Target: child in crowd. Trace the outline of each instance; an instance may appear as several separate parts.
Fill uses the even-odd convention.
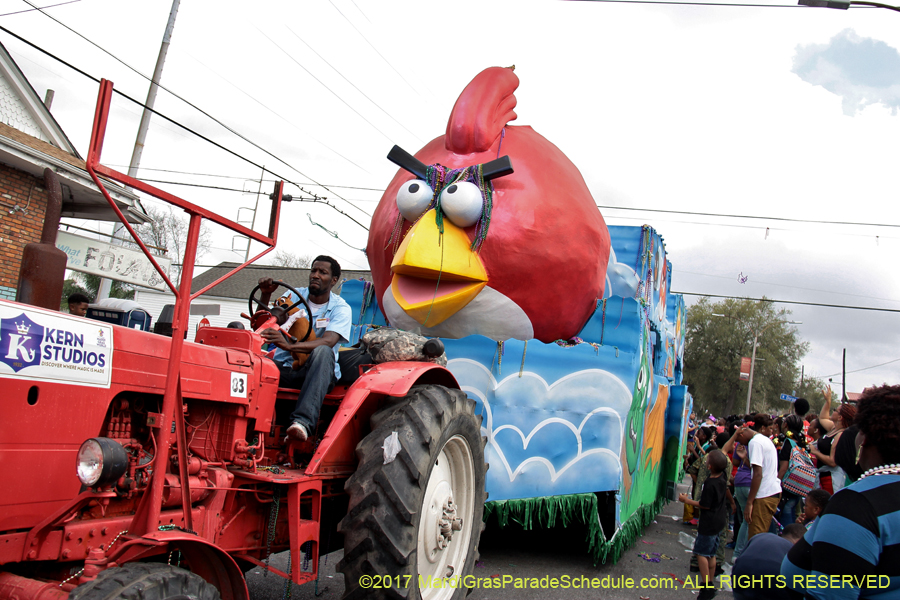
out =
[[[726,505],[727,492],[725,470],[728,463],[726,456],[719,450],[711,450],[707,461],[710,474],[704,482],[699,501],[693,500],[686,494],[679,494],[679,501],[700,509],[698,532],[693,551],[698,557],[700,572],[704,579],[704,587],[696,600],[710,600],[716,595],[716,589],[710,584],[716,570],[716,554],[720,533],[727,522]]]
[[[821,488],[817,488],[810,491],[806,498],[805,509],[804,513],[797,518],[797,522],[805,526],[807,530],[811,527],[814,521],[824,512],[831,497],[829,492]]]
[[[703,469],[708,451],[713,443],[711,430],[707,427],[701,427],[697,432],[694,439],[695,443],[686,471],[690,476],[692,480],[692,497],[696,499],[699,495],[706,473]],[[688,525],[696,526],[698,523],[697,518],[692,506],[685,503],[683,517],[683,522]]]

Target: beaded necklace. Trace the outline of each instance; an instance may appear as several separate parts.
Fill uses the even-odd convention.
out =
[[[863,473],[859,478],[860,480],[869,476],[883,475],[887,474],[892,475],[900,475],[900,464],[895,463],[895,464],[884,465],[872,468]]]
[[[474,239],[470,248],[475,252],[479,251],[487,236],[492,213],[494,187],[492,181],[484,179],[483,164],[476,165],[463,168],[451,169],[439,164],[427,166],[425,179],[433,194],[432,200],[426,210],[435,209],[436,213],[436,223],[441,234],[443,234],[443,209],[440,201],[441,193],[445,187],[454,183],[465,181],[471,182],[478,187],[482,197],[482,208],[481,215],[475,225]],[[399,213],[386,247],[394,246],[393,251],[395,255],[402,237],[401,233],[404,220],[403,215]]]

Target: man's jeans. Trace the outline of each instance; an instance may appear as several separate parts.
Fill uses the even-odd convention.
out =
[[[326,345],[315,347],[305,364],[297,370],[292,370],[290,361],[281,366],[280,387],[301,389],[295,409],[291,415],[292,422],[297,422],[303,425],[312,438],[315,431],[320,410],[326,394],[336,385],[334,355],[332,348]]]
[[[802,497],[786,490],[783,490],[782,497],[784,502],[781,513],[781,524],[783,527],[795,522],[797,517],[796,510]]]
[[[734,562],[739,557],[746,547],[748,541],[747,537],[750,523],[746,519],[744,513],[749,494],[750,486],[735,486],[735,492],[734,497],[737,503],[739,509],[744,517],[738,531],[732,562]]]

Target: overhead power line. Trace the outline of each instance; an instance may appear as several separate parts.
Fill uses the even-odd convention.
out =
[[[220,186],[193,183],[162,180],[141,178],[143,179],[141,180],[149,183],[177,185],[189,187],[220,190],[224,191],[245,192],[245,190],[237,188],[231,188]]]
[[[677,220],[661,218],[654,218],[653,223],[662,222],[680,224],[735,228],[757,230],[764,232],[796,232],[804,234],[814,234],[809,230],[800,228],[778,227],[774,227],[762,225],[743,225],[731,223],[716,223],[709,221],[693,221]],[[881,235],[841,232],[835,232],[828,235],[835,235],[875,239],[877,244],[879,240],[900,239],[900,237],[896,236]],[[627,217],[615,215],[605,215],[606,221],[619,220],[628,220],[637,221],[646,224],[648,219],[633,217]]]
[[[802,6],[793,4],[789,5],[762,4],[748,3],[729,3],[707,2],[697,2],[670,0],[576,0],[583,1],[601,3],[649,4],[668,5],[710,6],[721,7],[742,7],[765,8],[808,8]]]
[[[303,39],[289,26],[286,28],[301,42],[308,48],[336,73],[370,102],[398,125],[420,142],[424,143],[424,141],[406,127],[383,108],[351,81],[339,70],[328,62],[328,61]]]
[[[313,135],[302,129],[282,115],[272,109],[242,88],[223,76],[212,68],[189,53],[185,51],[185,54],[194,60],[199,64],[247,97],[283,121],[296,129],[300,132],[350,164],[362,171],[368,173],[366,169]]]
[[[45,6],[41,7],[34,7],[29,9],[25,9],[8,13],[0,14],[0,17],[9,16],[23,13],[32,12],[36,10],[41,10],[55,7],[73,3],[81,1],[82,0],[69,0],[69,1]]]
[[[261,146],[191,102],[157,82],[158,87],[185,103],[228,131],[301,175],[310,179],[315,182],[315,179],[304,173],[299,169]],[[109,56],[136,74],[152,83],[152,79],[82,34],[35,6],[28,0],[22,0],[55,22]],[[218,144],[181,124],[151,109],[156,114],[230,153],[286,181],[291,181],[263,167]],[[94,80],[99,81],[49,53],[8,30],[4,28],[2,30],[27,43],[33,47]],[[144,105],[132,99],[121,92],[118,93],[143,107]],[[343,197],[332,190],[327,190],[342,200],[346,201]],[[315,183],[321,187],[328,189],[325,185]],[[359,208],[355,206],[353,207],[370,216]],[[361,225],[357,220],[351,219]]]
[[[235,179],[249,181],[251,180],[255,182],[260,180],[254,178],[195,172],[166,169],[151,168],[140,166],[139,170],[197,176],[227,179]],[[324,184],[331,188],[352,189],[356,190],[384,192],[384,188],[374,188],[350,186],[331,184]],[[311,186],[316,186],[317,184],[310,182],[299,182],[298,185]],[[111,163],[110,167],[117,168],[123,168],[128,165],[112,165]],[[274,183],[276,180],[263,179],[263,183]]]
[[[832,290],[827,290],[782,284],[754,279],[750,279],[752,283],[775,286],[807,291],[812,291],[822,293],[842,295],[869,299],[882,300],[895,303],[900,301],[900,299],[893,299],[861,294],[856,294],[845,292],[839,292]],[[735,277],[716,275],[705,273],[693,272],[682,269],[677,270],[678,275],[684,274],[710,277],[735,281]]]
[[[336,6],[332,0],[328,0],[333,7],[350,25],[359,35],[382,59],[415,93],[421,97],[419,92],[394,66],[363,34],[343,12]]]
[[[736,296],[685,292],[672,290],[672,293],[684,295],[726,299],[749,300],[760,302],[766,302],[784,304],[805,305],[823,307],[873,311],[896,313],[900,313],[900,309],[896,309],[873,307],[868,307],[819,303],[796,301],[780,300],[765,298],[752,298]]]
[[[849,371],[846,371],[847,374],[860,372],[872,369],[894,363],[900,361],[900,358],[878,364],[867,367],[862,368]],[[834,374],[826,375],[822,376],[822,378],[833,377],[837,375],[841,375],[845,372],[832,373]]]
[[[243,156],[232,150],[152,108],[147,107],[141,102],[114,88],[114,92],[133,103],[139,106],[146,108],[159,117],[179,127],[218,148],[262,170],[270,173],[276,177],[294,185],[302,190],[301,186],[290,179],[279,174]],[[99,84],[100,79],[88,73],[13,32],[7,28],[0,26],[0,30],[12,36],[42,53],[68,67],[87,78]],[[346,217],[367,231],[369,228],[325,199],[317,199],[313,201],[325,204]],[[309,177],[267,151],[265,152],[302,175]],[[315,184],[327,189],[322,184]],[[329,190],[339,197],[339,195]],[[236,133],[240,137],[244,138]]]
[[[900,228],[900,224],[871,223],[859,222],[837,221],[806,219],[797,219],[782,217],[745,215],[669,210],[667,209],[656,209],[629,207],[610,206],[597,204],[597,208],[633,211],[662,213],[729,218],[764,220],[803,223],[858,226],[877,227]]]
[[[258,32],[283,53],[287,57],[311,77],[364,121],[384,137],[387,141],[392,141],[391,137],[386,134],[373,123],[352,106],[342,97],[324,83],[274,40],[263,31],[256,27]]]
[[[361,10],[359,6],[356,2],[355,0],[351,0],[351,1],[356,9],[362,14],[365,19],[371,24],[371,21],[365,13]]]

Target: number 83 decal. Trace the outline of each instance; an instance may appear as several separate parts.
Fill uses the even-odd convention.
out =
[[[243,373],[238,373],[232,372],[231,375],[230,396],[236,397],[247,398],[247,375]]]

